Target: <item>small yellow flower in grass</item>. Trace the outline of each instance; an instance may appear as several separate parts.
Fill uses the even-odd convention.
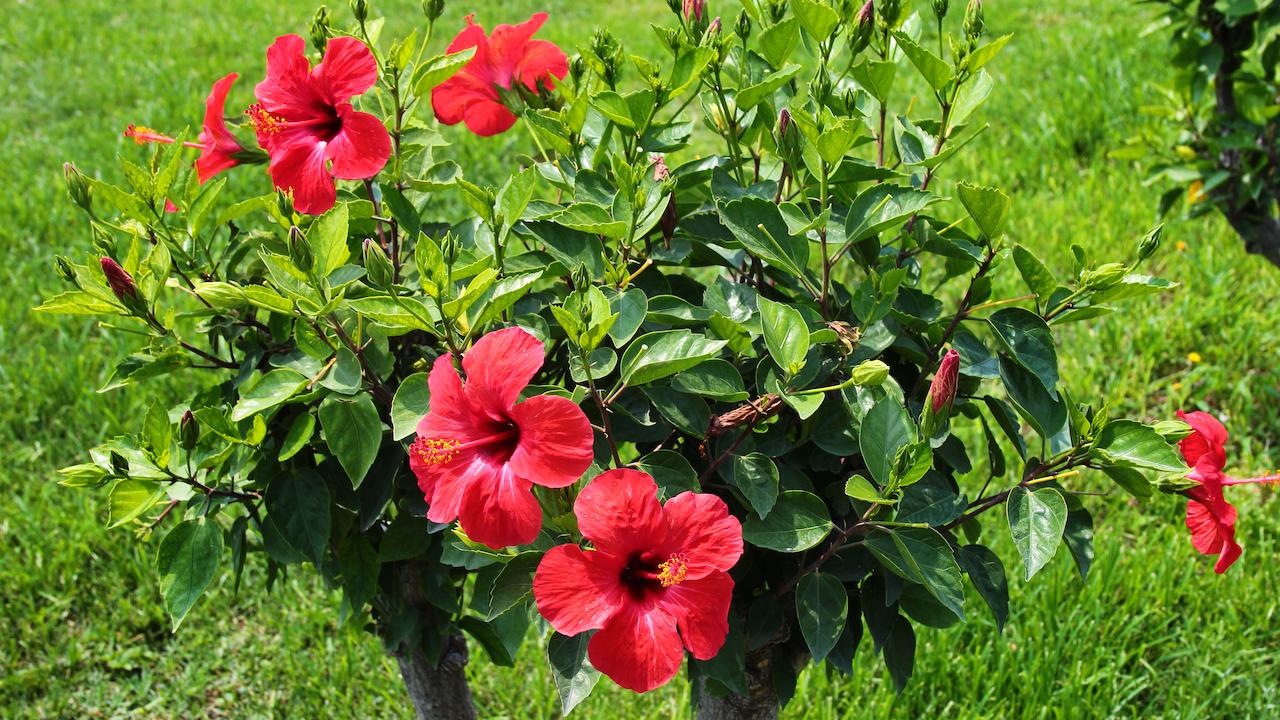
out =
[[[1172,383],[1171,388],[1176,392],[1181,391],[1183,385],[1181,381],[1176,381]]]
[[[1195,204],[1203,201],[1206,197],[1204,190],[1204,184],[1201,180],[1196,180],[1189,185],[1187,191],[1188,203]]]
[[[1188,362],[1192,364],[1197,364],[1202,362],[1203,357],[1197,352],[1193,351],[1188,353],[1187,358]]]
[[[1184,252],[1187,250],[1188,246],[1186,242],[1180,240],[1177,241],[1175,246],[1176,250],[1180,252]]]

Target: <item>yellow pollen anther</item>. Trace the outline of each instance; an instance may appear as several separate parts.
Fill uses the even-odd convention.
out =
[[[131,138],[139,145],[150,143],[172,143],[173,139],[149,127],[134,125],[130,124],[125,131],[124,135]]]
[[[265,135],[273,135],[279,132],[287,126],[288,121],[283,118],[268,111],[260,104],[255,104],[244,110],[256,132]]]
[[[425,465],[429,466],[445,464],[453,460],[459,452],[460,442],[450,438],[430,438],[418,437],[410,448]]]
[[[688,569],[688,557],[683,553],[675,553],[665,562],[659,565],[660,571],[658,578],[663,587],[667,587],[678,584],[684,581],[687,575]]]

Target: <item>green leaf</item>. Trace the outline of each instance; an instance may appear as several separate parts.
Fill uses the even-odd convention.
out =
[[[412,85],[414,94],[419,97],[427,97],[431,90],[447,80],[464,67],[472,58],[476,51],[475,47],[471,47],[452,53],[441,55],[431,58],[415,70]]]
[[[768,516],[778,498],[779,486],[779,473],[775,464],[768,456],[755,452],[745,455],[735,456],[733,466],[733,483],[743,494],[758,517],[763,519]]]
[[[909,621],[905,617],[897,616],[883,646],[883,660],[897,691],[901,693],[907,685],[913,673],[916,640],[914,631]]]
[[[735,96],[735,102],[738,109],[745,112],[765,100],[771,97],[774,92],[788,83],[802,68],[798,65],[788,65],[787,67],[779,71],[767,75],[763,81],[740,89]]]
[[[695,367],[679,373],[672,380],[672,387],[679,391],[726,402],[739,402],[748,398],[741,374],[731,363],[720,359],[709,359]]]
[[[500,567],[489,590],[488,613],[487,619],[493,620],[529,597],[532,592],[533,575],[544,553],[535,551],[521,552]]]
[[[667,500],[682,492],[697,492],[700,488],[697,474],[687,459],[678,453],[670,450],[658,450],[643,457],[635,463],[637,468],[653,477],[658,487],[660,499]]]
[[[1019,485],[1010,493],[1007,503],[1007,515],[1014,543],[1023,559],[1025,572],[1024,579],[1029,580],[1053,557],[1062,538],[1066,523],[1067,513],[1066,501],[1055,488],[1043,488],[1033,491]]]
[[[1091,513],[1076,501],[1076,506],[1069,509],[1064,534],[1064,539],[1078,569],[1082,581],[1087,580],[1088,573],[1094,559],[1094,525]]]
[[[859,474],[854,474],[846,481],[845,492],[847,496],[865,502],[888,504],[892,501],[884,497],[871,481]]]
[[[782,64],[791,54],[799,38],[799,21],[794,17],[789,17],[775,24],[761,32],[759,38],[759,45],[762,56],[775,68],[781,68]]]
[[[1149,498],[1153,494],[1154,489],[1149,479],[1141,472],[1133,468],[1121,466],[1104,466],[1102,471],[1127,492],[1139,499]]]
[[[1000,376],[1011,400],[1023,416],[1042,438],[1051,439],[1060,433],[1067,424],[1067,413],[1065,404],[1060,398],[1045,390],[1042,381],[1036,376],[1018,364],[1002,356],[1000,360]],[[997,415],[997,420],[1004,426],[1005,417]],[[998,406],[990,405],[993,409]]]
[[[859,434],[860,453],[873,478],[882,485],[888,485],[891,479],[893,463],[900,449],[916,441],[917,430],[903,406],[892,397],[884,397],[863,418]]]
[[[963,619],[963,602],[964,594],[960,571],[949,543],[933,528],[906,528],[898,529],[878,528],[864,540],[866,546],[887,568],[900,577],[923,586],[929,593],[958,618]]]
[[[803,238],[796,238],[792,236],[776,205],[766,199],[754,196],[746,196],[741,198],[718,204],[720,219],[744,248],[753,255],[795,276],[804,276],[808,261],[808,241]]]
[[[1012,38],[1012,34],[1006,34],[984,45],[979,47],[969,54],[965,64],[966,68],[971,72],[975,73],[981,69],[984,65],[991,61],[1008,42]]]
[[[121,307],[81,291],[67,291],[47,299],[39,306],[33,309],[37,312],[68,315],[89,315],[116,314],[121,312]]]
[[[264,496],[268,517],[272,520],[282,539],[294,550],[318,565],[323,557],[330,536],[330,494],[323,478],[313,470],[301,469],[282,473],[271,480]]]
[[[370,396],[365,393],[352,398],[328,397],[320,405],[318,412],[326,443],[350,478],[353,488],[358,488],[365,477],[377,454],[381,441],[383,427],[377,411]]]
[[[589,696],[600,677],[600,673],[592,667],[588,658],[587,649],[592,632],[584,632],[572,637],[568,637],[554,632],[548,641],[547,650],[548,659],[561,704],[562,714],[567,715],[584,700]]]
[[[787,305],[759,297],[758,304],[765,343],[770,355],[776,364],[790,377],[795,376],[803,369],[810,342],[809,331],[799,311]]]
[[[343,541],[338,550],[338,565],[342,578],[342,586],[353,612],[357,612],[376,595],[378,589],[379,569],[379,555],[362,533],[351,533]]]
[[[326,277],[346,263],[350,255],[348,246],[349,210],[347,203],[339,203],[314,222],[307,233],[307,240],[314,257],[314,271],[318,277]]]
[[[1002,631],[1008,617],[1009,607],[1009,595],[1004,567],[997,555],[985,546],[973,544],[962,547],[955,557],[991,610],[997,626],[998,631]]]
[[[815,663],[821,663],[833,648],[843,632],[848,615],[848,595],[839,579],[830,573],[814,572],[800,578],[795,590],[796,614],[800,629]]]
[[[648,301],[645,292],[638,288],[633,288],[623,293],[614,294],[610,298],[610,312],[619,316],[610,327],[608,334],[619,348],[633,337],[647,315]]]
[[[133,521],[158,503],[166,495],[164,486],[160,482],[130,478],[125,478],[113,485],[108,498],[108,528],[113,528]]]
[[[237,422],[274,407],[283,403],[304,387],[309,380],[296,371],[284,368],[278,368],[264,375],[250,388],[241,391],[241,396],[230,414],[230,420]]]
[[[459,626],[479,642],[495,665],[506,667],[513,666],[520,646],[527,632],[530,621],[529,614],[526,606],[520,604],[492,621],[485,622],[473,616],[464,616],[459,622]]]
[[[621,379],[632,387],[642,385],[686,370],[717,354],[727,341],[722,340],[712,340],[684,329],[649,333],[632,341],[624,352],[621,361]]]
[[[1004,344],[1017,362],[1036,376],[1047,391],[1053,392],[1059,379],[1057,358],[1051,330],[1039,315],[1023,308],[1009,307],[998,310],[988,318],[988,322],[997,336]]]
[[[1013,247],[1012,253],[1015,264],[1028,288],[1039,297],[1042,302],[1047,302],[1058,285],[1052,274],[1040,259],[1031,251],[1019,243]]]
[[[849,208],[845,224],[846,241],[854,242],[877,234],[895,225],[903,223],[935,202],[939,201],[938,197],[928,192],[881,183],[874,185],[860,193]]]
[[[832,8],[818,0],[792,0],[791,7],[805,30],[813,39],[822,42],[828,41],[832,32],[839,23],[839,17]],[[820,662],[821,658],[815,658],[815,661]]]
[[[418,423],[429,409],[430,391],[428,384],[428,373],[416,373],[404,379],[397,390],[392,403],[391,416],[393,427],[393,439],[398,441],[414,434]]]
[[[961,182],[956,187],[958,197],[983,234],[988,239],[995,239],[1001,235],[1011,203],[1010,198],[997,188],[983,187]]]
[[[815,546],[829,534],[833,527],[825,504],[821,499],[809,492],[798,490],[790,490],[780,494],[767,518],[761,519],[749,515],[743,525],[743,534],[746,541],[759,547],[786,553],[800,552]]]
[[[160,543],[157,554],[157,570],[160,577],[160,589],[172,621],[172,630],[176,631],[189,611],[214,578],[219,565],[223,546],[222,530],[216,523],[206,518],[182,522],[173,528]]]
[[[616,352],[610,347],[597,347],[589,355],[585,364],[580,356],[576,354],[570,355],[569,360],[570,376],[575,383],[586,384],[589,372],[593,381],[606,377],[616,368],[618,358]]]
[[[1176,450],[1153,428],[1131,420],[1116,420],[1108,423],[1099,434],[1092,451],[1102,456],[1108,463],[1124,467],[1147,469],[1165,472],[1185,472],[1187,468]]]
[[[951,81],[954,75],[953,68],[941,58],[919,45],[907,35],[901,32],[893,32],[897,44],[933,90],[940,91]]]

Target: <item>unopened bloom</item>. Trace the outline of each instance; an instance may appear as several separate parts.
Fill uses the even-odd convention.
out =
[[[1186,525],[1191,533],[1193,546],[1204,555],[1219,555],[1214,572],[1223,573],[1242,555],[1242,548],[1235,539],[1237,509],[1225,500],[1223,490],[1225,486],[1255,483],[1272,483],[1280,481],[1280,475],[1243,479],[1228,477],[1223,471],[1226,462],[1225,449],[1228,433],[1224,426],[1213,416],[1202,411],[1188,412],[1179,411],[1177,416],[1192,427],[1193,432],[1181,440],[1179,446],[1185,462],[1191,470],[1185,477],[1198,483],[1197,487],[1184,491],[1188,499],[1186,511]]]
[[[371,88],[377,81],[378,65],[368,47],[354,37],[337,37],[329,41],[323,61],[312,68],[304,53],[306,43],[297,34],[278,37],[267,52],[267,77],[254,88],[258,102],[246,111],[256,131],[259,143],[269,153],[269,172],[276,188],[292,192],[295,210],[305,214],[321,214],[332,208],[336,200],[335,179],[368,179],[380,172],[391,152],[390,134],[375,115],[356,111],[349,100]]]
[[[539,611],[558,632],[569,636],[596,629],[587,648],[592,665],[620,685],[637,692],[646,692],[667,683],[678,672],[686,647],[696,659],[709,660],[722,649],[728,630],[728,615],[734,584],[729,572],[743,552],[742,527],[721,499],[713,495],[684,492],[660,505],[654,480],[647,474],[631,469],[614,469],[595,478],[578,496],[574,509],[582,534],[595,546],[592,551],[570,544],[554,547],[543,558],[534,576],[533,593]]]
[[[701,21],[705,10],[705,0],[684,0],[682,9],[684,17],[688,20],[696,22]]]
[[[542,512],[531,486],[558,488],[574,484],[592,463],[594,434],[583,410],[567,398],[540,394],[517,403],[520,394],[544,362],[543,343],[523,329],[509,328],[486,334],[461,358],[466,377],[464,385],[449,354],[438,357],[429,375],[430,411],[418,424],[416,440],[410,448],[410,465],[428,504],[427,519],[444,524],[457,519],[469,537],[494,549],[533,542],[542,526]]]
[[[123,302],[137,297],[137,289],[134,280],[131,275],[114,260],[109,257],[102,257],[100,261],[106,280],[112,292]]]
[[[950,349],[944,356],[932,381],[929,392],[929,405],[933,413],[937,414],[943,412],[945,408],[949,408],[956,395],[957,389],[959,369],[959,353],[954,349]]]
[[[474,14],[466,17],[466,26],[448,46],[447,51],[453,53],[474,47],[477,51],[464,68],[432,91],[432,106],[439,121],[447,125],[464,122],[468,129],[479,136],[490,136],[504,132],[514,125],[517,117],[504,101],[509,99],[512,91],[518,94],[521,88],[533,94],[552,90],[556,79],[563,79],[568,72],[568,61],[563,51],[551,42],[531,38],[549,17],[546,13],[536,13],[527,21],[518,25],[499,24],[487,37],[483,27],[474,22]]]

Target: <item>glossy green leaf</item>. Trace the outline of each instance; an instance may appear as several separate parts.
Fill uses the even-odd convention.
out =
[[[1039,315],[1023,308],[1007,307],[997,311],[988,318],[989,324],[1017,362],[1037,377],[1048,392],[1054,392],[1059,379],[1058,362],[1052,334],[1048,326]]]
[[[1033,491],[1019,485],[1011,491],[1007,501],[1007,516],[1015,546],[1022,557],[1025,571],[1024,579],[1029,580],[1052,558],[1061,542],[1067,519],[1067,507],[1063,496],[1054,488],[1042,488]]]
[[[1002,563],[997,555],[987,547],[975,544],[962,547],[956,555],[957,560],[991,610],[997,626],[998,631],[1002,631],[1008,617],[1009,609],[1009,596],[1005,571]]]
[[[956,194],[985,237],[994,240],[1002,234],[1011,203],[1009,196],[995,188],[978,186],[962,182],[956,186]]]
[[[963,601],[964,595],[960,572],[950,545],[937,531],[931,528],[880,528],[868,535],[864,541],[867,548],[892,572],[905,579],[924,586],[930,594],[958,618],[963,619]]]
[[[428,373],[416,373],[402,380],[395,394],[391,409],[391,417],[393,425],[393,439],[398,441],[414,434],[418,423],[429,409],[430,399],[430,390],[428,384]]]
[[[830,573],[815,572],[802,576],[795,589],[796,614],[799,627],[815,663],[821,663],[833,648],[844,630],[848,614],[848,595],[839,579]]]
[[[206,518],[181,522],[162,539],[157,552],[157,569],[160,579],[160,590],[172,620],[172,628],[175,632],[197,600],[214,579],[220,562],[223,545],[222,529],[215,522]]]
[[[236,422],[277,406],[283,403],[304,387],[308,383],[308,378],[295,371],[283,368],[278,368],[264,375],[252,386],[246,390],[242,390],[240,399],[231,412],[230,419]]]
[[[1094,446],[1094,452],[1100,455],[1108,464],[1167,472],[1186,472],[1186,466],[1177,451],[1153,428],[1131,420],[1115,420],[1108,423],[1099,434]]]
[[[884,397],[863,418],[859,434],[860,453],[873,478],[883,486],[890,482],[893,464],[899,450],[915,441],[917,433],[915,425],[901,403],[891,397]]]
[[[788,305],[759,297],[757,301],[765,343],[770,355],[774,361],[789,377],[797,374],[803,369],[810,342],[809,331],[800,312]]]
[[[698,365],[702,361],[715,355],[727,342],[723,340],[713,340],[686,330],[671,330],[646,334],[632,341],[624,352],[621,361],[621,378],[630,386],[642,385],[674,374]]]
[[[587,653],[588,644],[592,633],[584,632],[572,637],[568,637],[554,632],[547,642],[547,653],[552,675],[560,701],[562,714],[567,715],[584,700],[589,696],[600,677],[600,673],[590,664]]]
[[[786,553],[799,552],[815,546],[829,534],[833,527],[825,504],[820,498],[806,491],[792,490],[780,494],[767,518],[762,519],[749,515],[743,525],[744,540],[753,545]]]
[[[272,479],[268,485],[264,497],[267,512],[280,536],[292,549],[314,563],[319,564],[327,547],[330,531],[330,494],[323,478],[314,471],[306,469],[285,471]]]
[[[758,517],[766,519],[778,498],[779,486],[779,475],[777,467],[769,457],[758,452],[745,455],[735,456],[733,460],[733,483],[743,494]]]
[[[337,458],[351,481],[353,487],[358,488],[364,479],[378,452],[381,441],[383,426],[371,397],[365,393],[352,398],[328,397],[320,405],[318,413],[326,444]]]

